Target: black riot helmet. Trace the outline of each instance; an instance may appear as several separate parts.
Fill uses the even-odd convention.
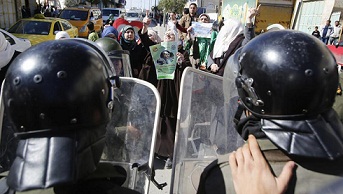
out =
[[[336,61],[333,55],[319,39],[299,31],[285,30],[266,32],[256,37],[233,55],[234,65],[238,66],[235,81],[240,101],[244,108],[251,112],[252,116],[242,119],[236,116],[243,112],[238,109],[235,117],[237,130],[245,139],[246,131],[250,131],[252,122],[259,121],[258,125],[264,134],[277,146],[291,155],[330,159],[334,159],[343,156],[343,126],[338,117],[336,112],[332,109],[338,85],[338,74]],[[229,75],[236,75],[233,73],[225,72],[224,76]],[[231,85],[226,84],[229,88]]]
[[[236,82],[241,100],[247,109],[262,118],[279,118],[283,119],[287,118],[311,115],[316,115],[330,109],[333,105],[338,84],[338,76],[337,65],[334,57],[324,44],[311,36],[301,32],[286,30],[281,30],[264,34],[253,40],[241,50],[238,58],[241,69],[241,75]]]
[[[52,187],[57,185],[72,184],[94,171],[100,159],[104,145],[106,126],[110,118],[110,114],[112,107],[113,86],[109,78],[113,75],[109,68],[110,63],[106,54],[93,43],[87,40],[69,39],[49,41],[33,46],[18,56],[12,63],[7,72],[3,90],[5,108],[19,139],[16,158],[10,170],[7,182],[10,188],[19,191]]]
[[[117,75],[127,77],[132,77],[132,73],[131,68],[129,56],[129,51],[125,50],[123,50],[120,44],[115,39],[108,37],[104,37],[95,41],[95,43],[105,51],[109,57],[112,62],[115,71]]]

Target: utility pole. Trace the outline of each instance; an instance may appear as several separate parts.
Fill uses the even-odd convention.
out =
[[[156,8],[157,4],[156,6],[156,0],[155,0],[155,4],[153,12],[154,14],[153,15],[154,19],[156,16],[157,6]]]

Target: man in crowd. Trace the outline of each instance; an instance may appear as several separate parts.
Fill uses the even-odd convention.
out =
[[[323,27],[322,25],[321,31],[320,33],[322,37],[322,41],[326,44],[328,44],[328,42],[330,37],[333,33],[333,27],[331,25],[331,21],[329,20],[327,20],[325,25]]]
[[[189,6],[189,13],[182,16],[182,17],[179,22],[179,25],[184,28],[187,29],[192,25],[192,21],[198,21],[197,10],[197,5],[195,3],[191,3]],[[186,38],[187,34],[188,33],[182,33],[180,30],[179,32],[179,37],[182,41]]]
[[[337,44],[340,36],[341,34],[341,28],[342,28],[340,24],[339,25],[339,21],[335,21],[335,26],[333,28],[333,32],[330,36],[330,44]]]

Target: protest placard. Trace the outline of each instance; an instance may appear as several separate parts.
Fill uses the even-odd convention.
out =
[[[196,22],[192,22],[192,26],[195,38],[196,37],[212,38],[211,37],[212,29],[212,25],[214,24],[210,23],[206,23]]]
[[[158,80],[163,79],[174,79],[174,75],[176,67],[177,55],[176,57],[177,49],[177,43],[175,42],[162,42],[162,43],[154,45],[149,47],[150,49],[156,70],[157,78]]]

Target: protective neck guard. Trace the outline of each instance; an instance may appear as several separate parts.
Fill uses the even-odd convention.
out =
[[[84,178],[94,171],[100,159],[104,146],[104,135],[105,127],[101,126],[102,130],[77,130],[72,134],[56,137],[45,137],[22,139],[19,142],[17,150],[17,157],[12,165],[8,176],[7,183],[10,188],[16,191],[25,191],[35,189],[44,189],[60,185],[72,184]],[[84,137],[82,137],[76,133],[82,133]]]
[[[264,119],[261,120],[262,130],[271,141],[281,149],[291,155],[317,158],[333,160],[343,155],[343,126],[336,113],[332,108],[330,110],[308,120],[286,120]]]

